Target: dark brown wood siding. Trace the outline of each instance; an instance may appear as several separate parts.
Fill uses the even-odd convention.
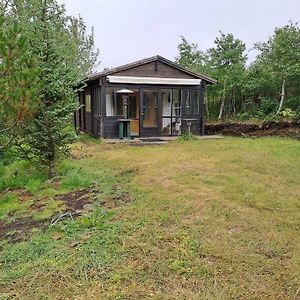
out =
[[[118,121],[119,117],[105,117],[103,121],[103,137],[106,138],[118,138],[119,136],[119,123]]]
[[[190,79],[197,78],[189,74],[183,72],[168,65],[158,61],[155,62],[152,62],[123,71],[115,73],[112,75],[119,76],[127,76],[148,77],[153,77],[174,78],[183,78]]]

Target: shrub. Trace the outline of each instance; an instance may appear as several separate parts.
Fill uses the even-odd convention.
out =
[[[71,190],[77,188],[85,188],[89,187],[93,184],[94,180],[92,177],[85,173],[82,169],[74,168],[68,168],[64,163],[62,170],[64,170],[61,175],[62,179],[61,180],[61,187],[64,189]]]
[[[282,110],[279,115],[285,118],[289,118],[292,119],[297,117],[297,113],[290,108],[286,108]]]
[[[243,112],[245,113],[241,113],[237,115],[238,119],[242,121],[245,121],[253,118],[253,115],[248,112]]]
[[[0,185],[0,191],[9,188],[23,188],[28,190],[31,192],[37,192],[43,182],[47,179],[47,175],[44,169],[40,169],[35,166],[29,161],[17,161],[9,165],[4,165],[4,163],[0,164],[0,178],[1,176]]]
[[[180,136],[178,138],[179,141],[190,141],[198,139],[196,137],[196,136],[191,133],[185,133]]]
[[[275,113],[278,106],[278,101],[276,101],[273,99],[267,98],[265,97],[261,97],[260,100],[260,104],[256,114],[257,117],[263,119],[268,116],[272,116]]]

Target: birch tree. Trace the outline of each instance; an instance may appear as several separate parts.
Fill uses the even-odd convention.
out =
[[[281,83],[280,91],[278,92],[279,96],[279,102],[276,114],[277,115],[281,112],[286,96],[286,92],[289,81],[296,77],[299,77],[300,73],[300,29],[297,24],[291,23],[281,28],[276,28],[274,35],[269,38],[267,42],[256,44],[256,48],[260,51],[258,58],[262,63],[268,66],[273,74]]]

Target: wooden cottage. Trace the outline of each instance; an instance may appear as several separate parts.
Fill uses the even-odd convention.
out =
[[[75,121],[76,127],[96,137],[110,138],[137,137],[154,137],[178,135],[190,131],[195,135],[204,135],[204,92],[207,84],[214,84],[216,81],[204,75],[192,72],[160,56],[155,56],[145,59],[90,75],[86,83],[84,90],[79,93],[80,109],[75,115]]]

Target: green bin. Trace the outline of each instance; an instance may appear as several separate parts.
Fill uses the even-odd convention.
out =
[[[130,120],[124,119],[120,120],[119,121],[119,138],[122,139],[130,139]]]

